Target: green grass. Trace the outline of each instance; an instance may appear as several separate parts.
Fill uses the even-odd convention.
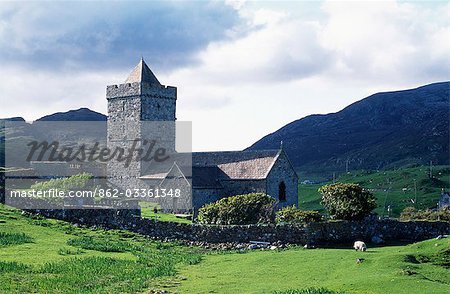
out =
[[[0,246],[6,246],[17,245],[27,243],[31,243],[33,239],[30,236],[23,233],[16,233],[0,232]]]
[[[394,246],[369,248],[368,252],[357,252],[350,249],[317,249],[307,250],[298,248],[278,252],[274,251],[256,251],[243,254],[218,254],[208,255],[202,263],[194,266],[184,268],[180,273],[186,278],[177,289],[181,293],[272,293],[276,290],[280,293],[308,293],[299,291],[302,289],[323,287],[335,291],[342,291],[349,293],[450,293],[450,280],[449,269],[438,262],[444,258],[449,259],[448,252],[450,245],[450,238],[440,240],[430,240],[406,246]],[[428,262],[412,262],[406,257],[410,255],[415,256],[428,256]],[[364,262],[357,264],[355,258],[365,258]],[[297,292],[291,289],[299,289]]]
[[[174,214],[160,212],[160,208],[159,204],[150,202],[140,202],[139,204],[141,207],[141,217],[161,221],[173,222],[182,223],[192,223],[192,221],[190,220],[185,219],[181,218],[177,218]],[[158,208],[158,213],[155,214],[153,210],[155,206]]]
[[[85,251],[79,248],[75,250],[76,249],[67,248],[63,247],[63,248],[58,249],[58,254],[63,255],[77,255],[85,253]]]
[[[132,251],[134,248],[130,243],[122,241],[115,240],[108,238],[88,236],[74,239],[69,239],[66,244],[69,245],[82,248],[82,249],[93,250],[104,252],[123,252]]]
[[[32,238],[32,242],[0,247],[0,293],[134,293],[147,292],[151,289],[163,289],[180,293],[306,293],[310,294],[343,292],[348,293],[448,293],[450,289],[450,239],[430,240],[404,246],[372,247],[366,252],[355,252],[348,243],[345,249],[316,249],[306,250],[297,248],[281,251],[253,251],[245,253],[233,252],[200,254],[198,250],[175,243],[157,242],[127,231],[94,229],[79,227],[61,221],[21,215],[18,211],[0,205],[0,231],[11,234],[24,234]],[[355,260],[362,257],[366,260],[358,265]]]
[[[275,291],[274,294],[340,294],[345,292],[338,292],[323,288],[307,288],[305,289],[291,289],[283,291]]]
[[[299,187],[299,208],[305,210],[316,210],[322,213],[325,213],[324,207],[320,204],[321,196],[318,190],[322,185],[323,184],[316,184],[306,185],[300,184]]]
[[[82,228],[74,226],[65,222],[37,217],[29,217],[21,215],[18,211],[0,205],[0,231],[7,233],[7,236],[17,236],[19,231],[32,239],[33,243],[22,243],[0,248],[0,293],[28,293],[32,292],[45,293],[130,293],[143,292],[152,287],[157,279],[166,276],[174,276],[177,272],[177,266],[195,264],[201,261],[201,255],[190,248],[181,246],[175,243],[163,243],[149,240],[139,235],[125,231]]]
[[[388,215],[387,206],[391,208],[390,216],[398,217],[403,209],[408,206],[415,206],[419,209],[434,208],[439,199],[442,187],[448,189],[450,186],[450,166],[433,166],[433,178],[429,179],[429,167],[421,166],[420,167],[408,168],[390,171],[371,172],[365,171],[353,172],[339,176],[336,181],[347,183],[357,183],[372,191],[377,199],[378,206],[374,211],[380,215]],[[299,185],[299,208],[307,210],[317,210],[324,212],[323,208],[320,204],[320,194],[317,190],[323,185],[332,182],[327,182],[322,184],[306,185]],[[411,202],[417,197],[416,205]]]
[[[26,272],[31,268],[23,264],[15,262],[6,262],[0,261],[0,273],[13,272],[21,272],[19,271]]]

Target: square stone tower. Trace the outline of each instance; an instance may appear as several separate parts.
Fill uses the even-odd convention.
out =
[[[109,149],[113,150],[117,147],[128,149],[137,141],[137,148],[146,148],[143,140],[156,140],[158,146],[162,146],[170,153],[175,151],[175,131],[176,109],[177,91],[176,87],[165,86],[160,83],[142,58],[123,84],[107,86],[106,96],[108,103],[107,143]],[[111,181],[125,189],[139,188],[137,180],[148,168],[145,163],[134,160],[128,167],[124,167],[124,163],[112,160],[108,164],[108,176]]]

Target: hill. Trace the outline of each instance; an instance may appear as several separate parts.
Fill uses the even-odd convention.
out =
[[[348,173],[344,173],[336,177],[336,182],[351,183],[357,183],[373,192],[377,200],[377,207],[374,211],[380,215],[386,215],[398,217],[404,208],[410,206],[414,206],[419,209],[435,208],[440,196],[442,189],[448,190],[450,186],[450,166],[433,166],[431,179],[429,176],[430,171],[428,166],[421,166],[417,167],[377,172],[365,171],[353,171]],[[317,210],[324,212],[324,207],[320,204],[321,196],[318,190],[323,184],[331,184],[332,180],[318,184],[303,184],[299,185],[299,208],[306,210]],[[389,205],[390,212],[386,211]]]
[[[375,170],[405,166],[413,164],[427,164],[431,160],[435,164],[449,164],[449,93],[450,81],[423,86],[415,89],[391,92],[377,93],[350,105],[339,112],[322,115],[311,115],[288,124],[275,132],[266,136],[249,147],[250,150],[274,149],[279,148],[280,140],[284,142],[285,150],[288,154],[294,166],[300,171],[330,174],[335,171],[357,170],[366,169]]]
[[[2,124],[6,121],[19,122],[25,122],[25,119],[21,117],[12,117],[10,118],[0,118],[0,124]]]
[[[45,116],[38,119],[36,121],[107,121],[107,116],[103,114],[93,111],[87,108],[79,108],[81,109],[66,111],[68,112],[60,112]]]
[[[68,112],[60,112],[44,116],[36,120],[36,122],[63,121],[107,121],[107,116],[103,114],[93,111],[87,108],[79,108],[81,109],[66,111]],[[25,136],[32,136],[34,131],[33,124],[26,123],[22,117],[14,117],[10,118],[6,118],[0,119],[0,167],[3,167],[5,163],[4,155],[5,143],[4,145],[5,137],[4,130],[5,122],[23,122],[19,132],[14,140],[19,140]]]

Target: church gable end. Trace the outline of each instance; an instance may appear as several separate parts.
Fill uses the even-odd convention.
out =
[[[298,207],[298,177],[289,160],[285,152],[281,149],[280,153],[269,172],[266,179],[267,189],[267,194],[275,198],[279,203],[279,207],[290,206],[294,205]]]

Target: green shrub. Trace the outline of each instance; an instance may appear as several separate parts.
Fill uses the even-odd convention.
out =
[[[295,223],[300,224],[314,222],[318,222],[322,220],[322,217],[318,211],[306,211],[297,209],[295,206],[287,206],[276,212],[276,223]]]
[[[253,194],[240,195],[224,198],[212,203],[204,205],[199,211],[198,218],[197,217],[198,223],[227,225],[232,224],[243,224],[266,223],[274,221],[274,216],[275,199],[263,193],[251,193]]]
[[[18,245],[26,243],[30,243],[34,241],[33,240],[32,237],[23,233],[14,233],[0,232],[0,245],[3,246]]]
[[[48,191],[52,189],[60,191],[64,191],[66,192],[84,189],[87,189],[87,185],[89,181],[92,177],[92,175],[88,173],[82,173],[64,178],[51,179],[47,181],[40,182],[33,184],[30,188],[37,191]],[[49,203],[56,205],[60,205],[64,203],[64,199],[59,197],[48,197],[43,200]]]
[[[372,193],[357,184],[336,183],[329,185],[325,185],[320,188],[319,191],[322,195],[322,199],[321,204],[325,207],[332,218],[349,220],[356,219],[361,219],[368,215],[376,206],[376,200]]]
[[[92,177],[92,175],[88,173],[83,173],[65,178],[51,179],[52,180],[37,183],[31,186],[31,189],[45,191],[52,189],[57,189],[61,191],[67,191],[85,188],[85,187],[88,182]]]
[[[404,221],[408,221],[413,220],[417,212],[417,209],[413,207],[408,207],[404,208],[400,215],[400,220]]]
[[[417,210],[413,207],[406,207],[402,212],[400,216],[400,220],[405,221],[419,220],[438,221],[445,221],[450,222],[450,209],[447,207],[443,208],[439,210],[435,211],[429,209],[423,210]]]

